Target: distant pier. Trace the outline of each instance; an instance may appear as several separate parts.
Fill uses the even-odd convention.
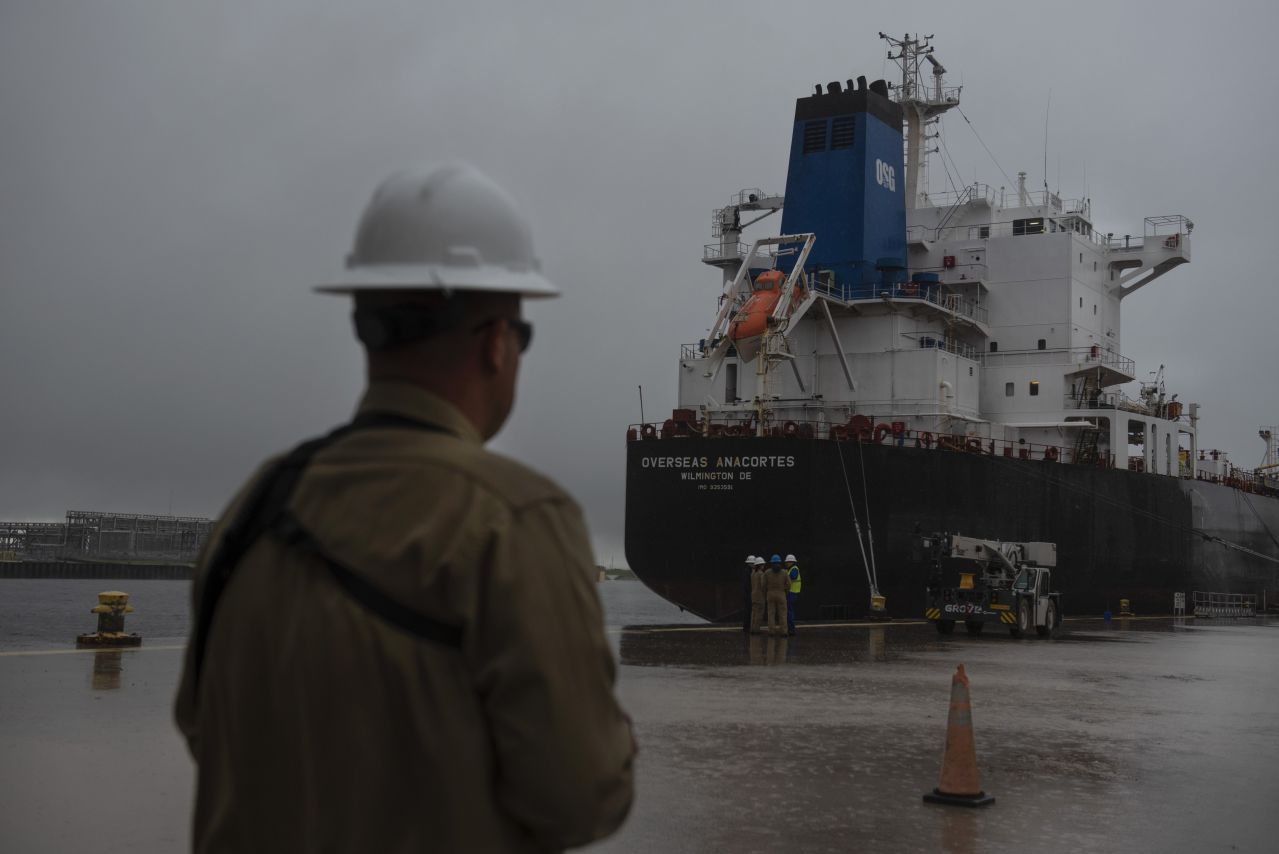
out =
[[[0,579],[76,579],[129,580],[167,580],[188,581],[192,579],[193,566],[189,564],[168,564],[113,562],[51,561],[20,561],[16,562],[0,562]]]

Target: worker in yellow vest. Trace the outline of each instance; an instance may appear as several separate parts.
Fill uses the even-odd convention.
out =
[[[786,595],[787,605],[787,625],[788,635],[792,636],[796,635],[795,616],[795,602],[802,588],[802,576],[794,554],[788,554],[785,559],[785,569],[789,582]]]

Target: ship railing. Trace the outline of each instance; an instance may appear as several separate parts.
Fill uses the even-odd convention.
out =
[[[958,191],[947,191],[925,194],[922,200],[925,204],[940,208],[945,207],[953,207],[962,203],[971,204],[977,202],[983,202],[992,206],[998,201],[998,192],[995,187],[981,182],[975,182]]]
[[[1195,616],[1209,618],[1236,618],[1257,616],[1257,598],[1255,594],[1246,594],[1192,591],[1192,600]]]
[[[727,258],[745,259],[750,250],[750,245],[740,241],[734,244],[725,244],[718,242],[704,245],[703,260],[715,260]]]
[[[982,324],[989,323],[989,310],[974,301],[954,293],[941,284],[917,282],[874,283],[847,285],[822,283],[818,277],[813,277],[815,291],[846,303],[852,303],[891,300],[922,301],[936,306],[950,313],[967,318]]]
[[[1265,472],[1257,470],[1249,470],[1237,468],[1231,465],[1226,474],[1218,475],[1196,469],[1195,480],[1223,485],[1248,493],[1264,495],[1279,496],[1279,489],[1275,489],[1273,485],[1273,476],[1268,478]]]
[[[668,419],[662,423],[629,424],[627,430],[627,441],[676,441],[691,438],[727,439],[759,436],[799,440],[825,440],[961,453],[998,457],[1007,460],[1076,464],[1100,468],[1114,468],[1114,454],[1093,451],[1079,454],[1070,445],[1035,443],[1022,440],[994,439],[978,436],[958,435],[906,428],[904,422],[888,420],[891,416],[879,420],[869,415],[855,414],[849,421],[836,423],[822,418],[765,420],[762,430],[754,412],[744,410],[737,414],[714,413],[709,419]]]
[[[1085,393],[1081,391],[1074,394],[1067,393],[1063,397],[1065,408],[1086,410],[1101,409],[1118,409],[1121,395],[1115,392],[1091,392]]]
[[[983,354],[979,349],[971,345],[953,339],[949,340],[935,335],[926,334],[902,333],[903,337],[917,341],[918,348],[925,349],[938,349],[964,357],[980,364]]]
[[[1022,366],[1051,365],[1076,365],[1087,367],[1094,364],[1111,368],[1128,376],[1134,376],[1135,361],[1113,351],[1093,346],[1076,348],[1062,348],[1027,350],[1003,350],[984,354],[984,360],[987,365]]]

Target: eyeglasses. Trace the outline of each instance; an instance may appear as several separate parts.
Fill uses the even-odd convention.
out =
[[[494,324],[503,321],[516,333],[519,343],[519,353],[524,353],[530,346],[533,334],[533,326],[530,322],[520,318],[504,317],[495,317],[484,321],[472,328],[472,332],[477,332]]]

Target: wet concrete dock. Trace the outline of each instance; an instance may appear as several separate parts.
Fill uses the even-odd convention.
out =
[[[1071,621],[1060,640],[1012,640],[1006,633],[940,638],[930,624],[804,629],[793,639],[744,638],[739,631],[627,630],[619,639],[625,671],[621,694],[637,720],[642,753],[636,814],[620,836],[598,847],[599,851],[1064,851],[1274,851],[1279,843],[1276,771],[1279,754],[1279,620],[1207,622],[1189,620]],[[935,785],[945,733],[950,676],[961,661],[969,673],[982,784],[998,801],[981,812],[923,804],[920,795]]]
[[[751,638],[728,626],[624,627],[624,621],[674,616],[634,582],[601,585],[621,663],[619,691],[635,719],[640,748],[635,811],[619,835],[589,849],[598,852],[947,851],[1274,851],[1279,837],[1279,654],[1279,620],[1068,622],[1060,640],[1014,640],[1003,634],[939,637],[930,625],[802,627],[794,640]],[[185,849],[192,793],[192,767],[170,721],[169,705],[179,669],[182,637],[150,633],[143,618],[180,607],[155,601],[158,590],[133,591],[144,647],[122,652],[75,652],[36,636],[13,640],[10,621],[0,631],[0,849],[24,852],[167,852]],[[946,723],[950,675],[962,661],[970,678],[982,784],[998,801],[980,812],[925,804],[919,797],[936,783]],[[171,582],[177,604],[186,586]]]

